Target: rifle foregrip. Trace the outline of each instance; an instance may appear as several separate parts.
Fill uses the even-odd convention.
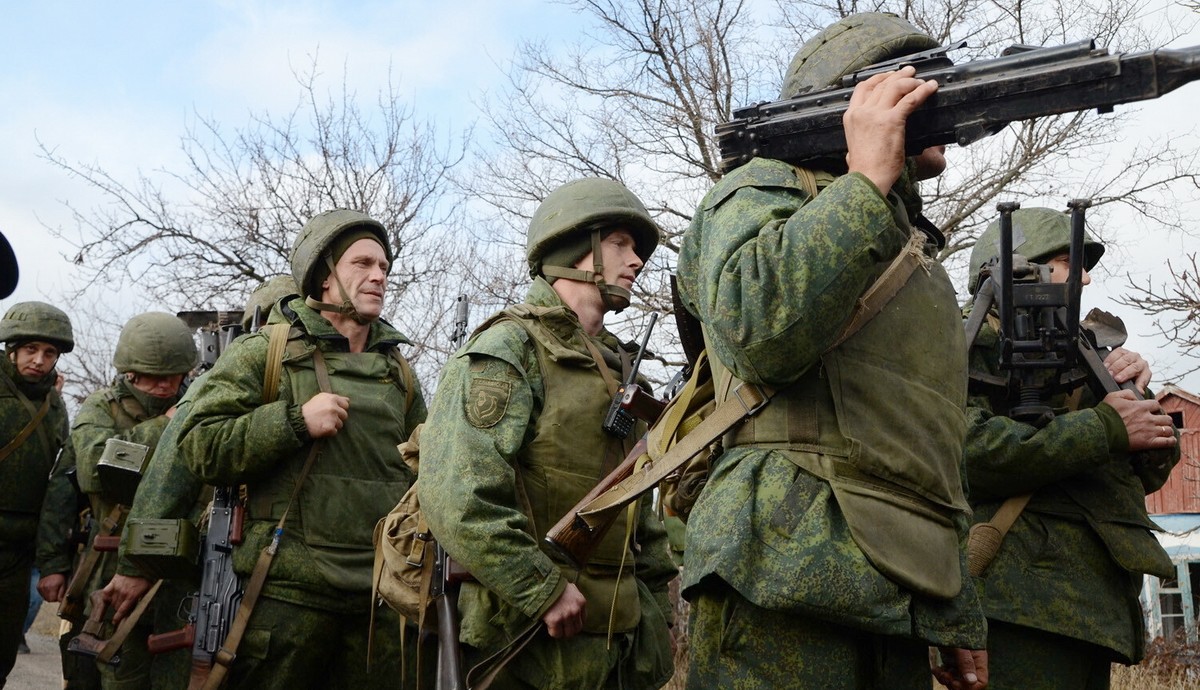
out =
[[[147,649],[152,654],[159,654],[185,648],[191,648],[195,640],[195,628],[194,624],[189,624],[178,630],[147,636]]]

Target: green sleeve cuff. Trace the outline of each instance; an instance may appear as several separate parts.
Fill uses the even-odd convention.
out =
[[[561,596],[565,590],[568,583],[567,579],[563,576],[559,570],[556,568],[548,574],[543,584],[552,585],[549,591],[549,595],[533,610],[526,609],[522,612],[530,615],[533,620],[541,620],[548,610]]]
[[[289,424],[297,439],[302,443],[306,443],[311,440],[310,436],[307,429],[307,425],[303,417],[302,406],[298,404],[289,407],[287,413],[287,419]]]
[[[1109,448],[1112,452],[1123,453],[1127,452],[1129,448],[1128,434],[1123,421],[1115,409],[1106,403],[1102,402],[1092,408],[1099,418],[1104,427]]]

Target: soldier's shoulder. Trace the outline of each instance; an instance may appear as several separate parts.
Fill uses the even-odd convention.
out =
[[[809,184],[802,178],[803,170],[783,161],[765,158],[756,158],[726,174],[709,192],[702,203],[705,210],[711,210],[743,188],[788,189],[808,195]]]
[[[486,356],[501,360],[511,365],[520,371],[524,370],[529,356],[532,352],[531,337],[528,331],[517,320],[505,317],[496,319],[486,328],[476,333],[459,354],[468,357]]]

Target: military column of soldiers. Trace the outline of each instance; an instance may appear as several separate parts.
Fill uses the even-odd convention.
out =
[[[115,355],[116,381],[84,402],[69,436],[54,363],[75,345],[68,317],[49,304],[17,303],[0,322],[7,355],[0,364],[0,678],[11,669],[36,542],[43,597],[57,602],[81,576],[107,632],[128,618],[153,584],[124,553],[77,559],[66,537],[83,507],[90,509],[95,536],[130,517],[193,518],[207,499],[205,485],[240,487],[247,509],[243,538],[233,551],[233,571],[261,594],[226,645],[227,686],[242,688],[414,687],[436,682],[417,631],[372,599],[373,528],[416,480],[396,448],[422,422],[419,495],[430,529],[449,555],[473,575],[459,593],[460,637],[468,668],[502,657],[488,683],[497,688],[658,688],[674,674],[674,626],[689,626],[688,688],[928,689],[933,675],[949,688],[1107,688],[1110,663],[1137,663],[1145,636],[1137,595],[1143,573],[1167,575],[1171,565],[1151,534],[1142,497],[1160,486],[1178,459],[1177,433],[1151,396],[1064,394],[1056,418],[1040,427],[1009,417],[1012,401],[968,385],[996,373],[995,319],[968,345],[951,281],[934,258],[946,239],[923,215],[919,184],[947,166],[943,146],[905,157],[905,122],[939,87],[907,68],[874,76],[856,87],[843,122],[849,154],[808,168],[759,157],[728,174],[706,195],[681,243],[677,276],[683,305],[701,323],[720,402],[746,385],[771,389],[770,403],[723,438],[688,523],[682,593],[692,604],[690,621],[675,621],[666,586],[676,576],[660,515],[645,497],[613,527],[586,568],[574,568],[541,543],[546,531],[629,452],[632,440],[605,433],[600,424],[636,349],[605,329],[605,315],[629,307],[634,282],[659,243],[659,230],[638,196],[616,181],[588,178],[567,183],[544,198],[528,227],[528,298],[486,320],[447,364],[430,408],[402,351],[408,340],[382,319],[393,257],[388,228],[356,210],[330,210],[300,228],[290,257],[293,282],[266,303],[269,328],[242,337],[180,398],[180,382],[197,357],[186,327],[169,314],[142,314],[125,325]],[[897,16],[869,12],[840,20],[803,45],[787,69],[783,98],[826,87],[864,66],[937,46],[932,38]],[[161,662],[146,653],[147,635],[178,623],[179,592],[157,600],[158,614],[132,627],[117,666],[68,670],[68,687],[188,688],[187,663]],[[96,458],[111,437],[150,446],[151,462],[131,507],[106,497],[95,476]],[[1013,217],[1022,239],[1015,249],[1065,279],[1069,221],[1062,212],[1032,208]],[[970,523],[990,520],[1015,496],[1023,497],[998,553],[982,576],[968,573],[965,543]],[[1144,390],[1152,373],[1143,357],[1118,347],[1104,362],[1114,378]],[[867,288],[894,280],[882,309],[859,322],[854,311]],[[999,250],[991,228],[971,256],[971,290]],[[1088,238],[1086,268],[1096,265],[1104,246]],[[898,282],[884,268],[910,266]],[[941,661],[931,669],[929,648],[940,648]]]

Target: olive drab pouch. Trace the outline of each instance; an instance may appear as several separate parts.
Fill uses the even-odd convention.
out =
[[[200,548],[199,529],[188,519],[135,519],[128,520],[125,529],[125,553],[128,559],[148,579],[187,579],[193,577],[198,568]]]
[[[396,506],[377,523],[374,532],[375,553],[372,597],[381,599],[403,618],[418,622],[420,627],[425,628],[425,615],[430,603],[430,587],[433,574],[436,544],[421,511],[417,491],[418,478],[409,488]],[[398,449],[409,468],[416,474],[419,467],[419,442],[422,425],[419,425]]]
[[[101,492],[104,498],[110,502],[125,505],[132,504],[137,487],[140,482],[145,465],[150,453],[147,446],[110,437],[106,442],[104,450],[97,466],[97,473],[101,486]]]

